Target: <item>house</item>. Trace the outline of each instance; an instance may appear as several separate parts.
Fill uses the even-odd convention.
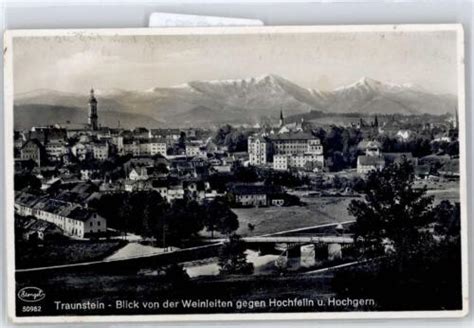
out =
[[[151,190],[153,189],[152,184],[152,182],[148,180],[134,180],[128,179],[124,181],[124,190],[128,192],[140,191]]]
[[[34,195],[29,193],[23,192],[17,192],[15,195],[15,212],[19,214],[21,216],[32,216],[33,214],[33,207],[37,202],[41,201],[44,196],[38,195]]]
[[[366,174],[374,170],[382,170],[385,166],[385,159],[381,153],[381,144],[376,141],[361,141],[358,146],[358,148],[365,151],[365,155],[358,156],[357,161],[357,172],[360,174]]]
[[[114,135],[110,138],[110,142],[114,147],[115,145],[115,149],[118,154],[123,155],[124,153],[124,140],[123,136],[119,135]]]
[[[184,199],[185,191],[182,184],[180,183],[178,184],[171,185],[167,188],[166,195],[163,197],[169,202],[170,202],[177,199]]]
[[[376,170],[380,170],[384,168],[385,166],[385,161],[383,157],[379,156],[368,156],[362,155],[357,157],[357,172],[360,174],[366,174],[372,171]]]
[[[165,139],[167,144],[170,146],[174,144],[177,140],[178,141],[181,135],[181,131],[178,129],[151,129],[149,135],[152,137],[156,137]]]
[[[102,140],[100,141],[95,141],[92,145],[92,152],[94,159],[98,160],[103,161],[109,158],[109,147],[110,149],[108,142]]]
[[[187,143],[185,146],[185,152],[186,156],[192,157],[197,156],[207,157],[207,151],[206,146],[202,145],[202,143],[200,142],[194,142],[192,143]]]
[[[358,144],[358,149],[364,152],[366,156],[372,156],[372,157],[376,156],[380,156],[381,154],[382,145],[377,141],[369,140],[370,141],[364,140]]]
[[[91,179],[97,178],[97,177],[100,172],[100,170],[99,169],[89,168],[85,168],[80,170],[80,175],[81,175],[80,179],[84,181],[93,180]]]
[[[107,228],[106,224],[106,220],[93,210],[84,207],[78,204],[67,202],[46,196],[36,196],[23,193],[18,193],[15,198],[15,210],[20,216],[28,213],[38,219],[54,224],[66,235],[78,238],[84,238],[91,237],[98,234],[105,233]]]
[[[79,142],[74,145],[74,146],[71,147],[71,152],[79,161],[83,161],[87,159],[91,151],[91,147],[90,144],[81,142]]]
[[[25,160],[33,160],[39,167],[45,156],[45,151],[43,145],[36,139],[28,139],[22,146],[20,149],[20,159]]]
[[[163,156],[167,156],[167,144],[165,140],[164,139],[156,138],[150,138],[150,139],[142,141],[140,145],[140,149],[141,155],[147,155],[154,156],[159,154]]]
[[[103,181],[99,186],[99,191],[102,193],[113,193],[118,192],[124,189],[124,186],[119,182]]]
[[[403,141],[407,141],[410,137],[411,135],[411,131],[409,130],[399,130],[398,132],[397,130],[396,136],[399,140]]]
[[[80,206],[77,206],[70,211],[69,211],[68,215],[65,220],[65,229],[66,233],[72,236],[76,236],[80,238],[84,238],[91,237],[98,234],[104,234],[107,230],[106,220],[94,211]]]
[[[51,223],[46,221],[38,220],[32,217],[15,217],[15,223],[21,227],[19,227],[22,232],[22,239],[29,241],[43,241],[49,239],[54,238],[59,235],[62,235],[63,233],[60,228],[55,225]]]
[[[155,159],[149,156],[137,156],[139,157],[134,157],[129,160],[123,164],[124,171],[127,176],[129,175],[132,170],[133,169],[139,167],[145,166],[146,167],[151,167],[155,165]]]
[[[37,127],[32,127],[29,133],[29,138],[39,140],[42,144],[46,144],[50,142],[54,142],[65,141],[67,138],[67,132],[65,128],[57,126]]]
[[[147,129],[143,127],[137,127],[132,131],[134,138],[139,139],[145,139],[149,138],[150,134],[150,131]]]
[[[134,168],[133,168],[129,174],[128,177],[131,181],[143,180],[147,180],[149,178],[149,174],[148,173],[152,167],[147,167],[142,166]]]
[[[68,149],[66,145],[65,141],[50,141],[52,142],[48,142],[45,146],[46,155],[47,155],[49,160],[55,162],[61,161],[64,155],[68,153]]]
[[[135,157],[136,156],[140,156],[140,142],[136,140],[132,139],[124,139],[123,142],[123,153],[125,154],[129,154]]]
[[[232,173],[232,170],[233,166],[229,164],[227,165],[214,165],[212,166],[212,170],[218,173]]]
[[[275,188],[261,184],[236,183],[231,185],[228,190],[228,194],[230,195],[233,200],[233,204],[240,207],[253,207],[268,206],[272,203],[270,200],[273,194],[277,193],[277,189],[276,191]]]

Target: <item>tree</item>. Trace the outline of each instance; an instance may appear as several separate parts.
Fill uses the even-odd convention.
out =
[[[460,203],[453,204],[447,200],[443,200],[433,210],[434,214],[434,218],[436,225],[435,229],[437,233],[441,235],[454,236],[460,236]]]
[[[230,134],[233,130],[232,126],[231,126],[228,124],[226,124],[218,129],[213,139],[216,144],[219,145],[223,145],[225,144],[225,140],[228,134]]]
[[[448,201],[443,201],[435,207],[431,206],[434,198],[426,196],[426,189],[413,189],[414,178],[413,169],[409,162],[405,161],[399,164],[393,164],[380,171],[375,171],[369,174],[363,191],[366,195],[364,201],[352,201],[348,211],[356,217],[355,236],[366,256],[383,255],[382,241],[390,241],[394,246],[393,252],[382,257],[378,257],[364,264],[347,268],[335,273],[333,285],[339,297],[373,298],[382,310],[436,310],[459,309],[462,303],[461,272],[460,219],[459,206]],[[434,223],[434,233],[430,228]]]
[[[459,143],[457,140],[449,143],[446,150],[447,154],[451,156],[451,157],[455,156],[459,156]]]
[[[355,216],[356,220],[355,228],[356,238],[363,241],[361,245],[365,251],[372,250],[376,252],[382,251],[382,243],[388,240],[392,242],[398,255],[402,257],[408,256],[420,235],[420,229],[433,219],[432,207],[433,197],[426,197],[426,189],[413,189],[414,174],[412,165],[406,160],[401,163],[389,165],[382,170],[369,173],[363,192],[365,193],[365,200],[353,200],[349,206],[349,213]]]
[[[238,166],[235,170],[233,175],[233,179],[236,181],[241,182],[255,182],[259,181],[259,176],[257,171],[255,167],[248,167]]]
[[[162,163],[158,163],[155,168],[157,173],[160,174],[167,174],[169,173],[168,166],[167,168],[166,164]]]
[[[161,245],[167,246],[171,245],[182,246],[182,243],[187,241],[196,237],[198,232],[203,229],[203,209],[196,201],[192,200],[176,199],[163,215],[158,218],[158,224],[154,230],[156,238]]]
[[[170,282],[173,287],[181,287],[185,286],[189,282],[190,278],[187,272],[182,265],[174,263],[165,268],[165,279]]]
[[[183,149],[185,148],[186,138],[186,133],[182,131],[180,132],[180,136],[178,140],[178,144],[177,142],[179,148]]]
[[[229,236],[229,240],[225,242],[220,250],[219,255],[219,262],[220,270],[221,274],[249,274],[253,273],[254,268],[252,263],[247,262],[245,252],[246,248],[245,243],[238,234],[233,234]]]
[[[212,239],[214,236],[214,231],[217,231],[223,234],[229,234],[237,230],[239,226],[237,216],[230,208],[226,199],[219,197],[210,202],[205,205],[204,225],[208,231],[212,231],[211,232]]]
[[[29,174],[19,174],[21,175],[16,174],[14,177],[14,186],[15,190],[21,190],[28,187],[29,189],[36,190],[40,190],[41,186],[41,182],[36,176]]]

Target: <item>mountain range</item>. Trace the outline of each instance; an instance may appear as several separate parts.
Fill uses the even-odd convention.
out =
[[[116,122],[120,119],[123,127],[148,125],[159,126],[208,126],[222,123],[251,124],[267,119],[276,121],[281,109],[286,116],[307,113],[311,111],[321,111],[326,113],[395,114],[421,114],[426,113],[438,115],[453,112],[456,107],[457,99],[454,95],[432,93],[412,84],[399,84],[385,83],[368,78],[363,78],[352,84],[329,91],[304,88],[282,77],[270,74],[261,77],[232,80],[194,81],[168,88],[155,88],[141,91],[115,90],[104,92],[100,89],[96,92],[99,103],[99,119],[104,126],[111,119]],[[30,92],[15,95],[15,127],[23,126],[27,115],[51,119],[52,124],[61,109],[65,116],[73,110],[77,111],[77,119],[86,120],[88,94],[77,94],[45,89],[41,89]],[[67,120],[75,121],[76,117]]]

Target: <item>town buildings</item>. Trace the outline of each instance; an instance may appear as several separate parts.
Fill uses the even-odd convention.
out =
[[[249,164],[259,166],[272,163],[273,169],[278,170],[287,170],[291,168],[313,170],[318,168],[322,169],[324,165],[323,147],[319,139],[308,133],[300,131],[296,132],[287,132],[265,136],[255,136],[249,137],[248,142]]]
[[[274,206],[280,206],[285,205],[285,193],[280,188],[273,186],[269,186],[259,183],[235,183],[229,186],[228,195],[230,196],[232,205],[236,207],[264,207],[273,205]]]
[[[266,137],[258,136],[250,136],[248,139],[248,145],[249,163],[256,166],[263,165],[267,164],[270,160],[271,154],[272,154],[271,143]]]
[[[78,204],[52,198],[46,195],[40,196],[24,192],[18,192],[15,197],[15,210],[18,215],[25,216],[32,216],[40,220],[48,222],[53,224],[60,229],[61,233],[68,236],[79,238],[86,238],[105,233],[107,229],[106,220],[94,211]]]
[[[20,159],[25,160],[30,160],[34,161],[39,167],[41,164],[41,162],[44,157],[44,148],[42,144],[36,139],[29,139],[21,146],[20,151]]]
[[[380,143],[375,141],[363,141],[359,144],[359,148],[363,150],[365,154],[358,156],[357,161],[357,172],[360,174],[366,174],[372,171],[377,170],[381,170],[387,165],[395,163],[400,163],[405,160],[410,161],[415,168],[418,164],[417,158],[413,157],[412,153],[408,152],[400,152],[396,153],[382,152],[381,149],[382,147]]]

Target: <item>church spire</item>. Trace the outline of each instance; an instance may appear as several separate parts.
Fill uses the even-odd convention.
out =
[[[90,91],[89,104],[89,109],[88,122],[91,129],[95,131],[98,130],[98,124],[97,105],[98,101],[95,97],[94,90],[92,87]]]
[[[284,124],[284,118],[282,108],[280,111],[280,116],[279,125],[281,128]]]

